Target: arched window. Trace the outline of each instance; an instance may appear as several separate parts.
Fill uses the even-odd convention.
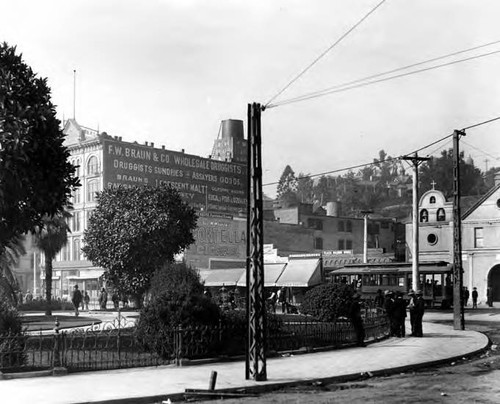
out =
[[[428,216],[428,211],[426,209],[422,209],[420,212],[420,222],[428,222],[429,217]]]
[[[436,218],[437,216],[437,221],[444,221],[446,220],[446,216],[445,212],[443,208],[439,208],[437,211]]]
[[[435,204],[436,203],[436,199],[435,196],[431,196],[429,200],[430,205],[431,204]]]
[[[87,171],[88,175],[94,175],[98,173],[98,160],[96,156],[91,156],[88,161],[87,166]]]
[[[79,261],[80,259],[81,248],[80,247],[80,240],[79,238],[75,238],[73,242],[73,261]]]

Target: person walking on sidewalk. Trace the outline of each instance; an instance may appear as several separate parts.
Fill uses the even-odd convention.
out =
[[[356,337],[356,342],[357,346],[363,347],[367,345],[364,342],[365,336],[365,332],[362,318],[361,313],[361,308],[360,299],[361,295],[358,293],[356,291],[352,298],[352,301],[349,308],[349,313],[350,319],[355,331]]]
[[[78,285],[74,285],[74,290],[72,294],[72,298],[71,300],[74,306],[75,314],[76,317],[80,316],[79,315],[79,307],[82,301],[82,296],[81,292],[78,288]]]
[[[415,308],[414,331],[413,336],[418,337],[423,337],[422,322],[425,309],[425,302],[423,298],[421,289],[416,291]]]
[[[396,325],[394,313],[395,304],[393,291],[387,290],[384,293],[385,297],[384,306],[384,308],[388,317],[389,322],[390,326],[390,336],[395,336],[396,334]]]
[[[473,287],[472,296],[472,301],[473,305],[472,307],[473,309],[477,308],[477,303],[478,295],[477,288],[475,287]]]
[[[467,287],[464,287],[464,294],[463,298],[464,302],[464,306],[467,306],[468,305],[468,301],[470,296],[470,293]]]

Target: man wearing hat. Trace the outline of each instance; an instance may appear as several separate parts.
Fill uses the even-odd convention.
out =
[[[365,332],[361,312],[360,297],[362,296],[357,292],[355,292],[352,299],[349,309],[349,313],[350,319],[355,331],[356,337],[356,341],[357,345],[363,347],[367,345],[364,342],[365,336]]]
[[[75,312],[75,316],[78,317],[79,313],[79,307],[82,301],[82,295],[78,287],[78,285],[75,285],[71,300],[74,306]]]
[[[423,298],[421,290],[417,290],[415,294],[414,323],[414,329],[413,336],[418,337],[422,337],[423,335],[422,326],[422,322],[425,309],[425,302]]]
[[[473,287],[472,296],[472,302],[473,304],[472,309],[477,308],[477,303],[478,295],[477,288],[475,287]]]

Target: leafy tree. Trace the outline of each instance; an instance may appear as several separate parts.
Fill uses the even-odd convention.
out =
[[[277,197],[281,204],[285,207],[293,206],[297,204],[297,180],[294,171],[288,164],[284,170],[280,178],[277,188]]]
[[[448,150],[442,151],[441,156],[437,158],[433,157],[420,166],[419,175],[420,188],[419,192],[423,193],[432,188],[432,183],[435,182],[435,189],[441,190],[448,199],[453,195],[453,149]],[[484,193],[486,189],[481,171],[472,164],[467,163],[464,159],[463,151],[460,155],[460,183],[462,195],[474,195]]]
[[[194,242],[192,232],[196,225],[197,218],[194,209],[185,203],[175,189],[167,185],[156,187],[149,186],[126,188],[122,186],[106,189],[97,195],[97,206],[89,220],[88,227],[84,235],[84,246],[82,250],[93,264],[106,269],[106,278],[121,292],[141,296],[149,288],[152,275],[166,263],[172,261],[175,256]]]
[[[42,225],[34,231],[34,245],[44,253],[45,271],[45,285],[46,315],[52,315],[51,300],[52,302],[52,285],[53,261],[58,252],[67,244],[69,228],[66,220],[72,215],[67,211],[63,211],[62,213],[51,216],[46,215],[42,220]]]
[[[299,173],[297,180],[297,193],[296,191],[298,201],[302,203],[312,203],[314,200],[314,183],[312,179],[309,174]]]
[[[55,108],[51,101],[47,79],[38,77],[16,52],[16,48],[3,43],[0,47],[0,251],[4,249],[8,241],[14,237],[32,230],[41,224],[44,215],[54,215],[62,211],[70,197],[73,188],[80,184],[74,174],[76,169],[68,162],[69,151],[63,144],[64,136],[60,127],[60,122],[56,117]]]
[[[162,295],[176,296],[181,295],[202,295],[204,290],[198,273],[184,263],[173,263],[169,262],[161,268],[157,269],[153,276],[150,290],[152,299],[154,299]]]

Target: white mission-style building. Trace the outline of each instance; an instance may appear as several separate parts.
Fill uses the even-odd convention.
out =
[[[487,288],[491,286],[493,302],[500,302],[500,175],[495,176],[495,185],[484,195],[478,198],[470,207],[462,208],[462,255],[464,275],[464,286],[471,290],[476,287],[479,295],[478,300],[479,304],[485,304]],[[452,201],[448,201],[440,190],[431,189],[422,195],[419,202],[419,262],[440,261],[453,262],[453,206]],[[406,240],[412,240],[412,223],[407,223],[406,228]],[[412,246],[408,242],[411,256],[413,255]]]

